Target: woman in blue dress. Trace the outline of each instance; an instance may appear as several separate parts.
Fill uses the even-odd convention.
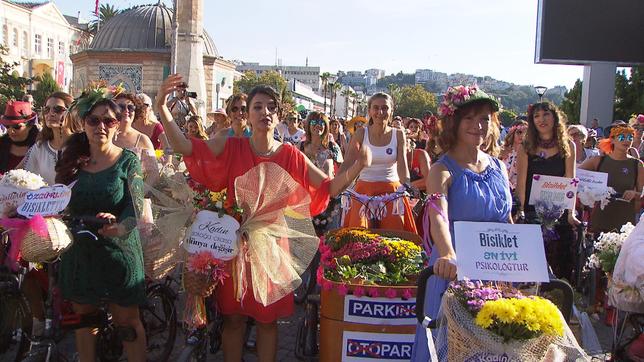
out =
[[[430,234],[433,246],[429,262],[433,267],[435,275],[428,280],[425,298],[424,312],[432,319],[437,318],[442,296],[450,282],[457,274],[453,227],[455,221],[497,222],[511,222],[510,214],[512,203],[507,172],[502,162],[495,157],[498,149],[488,145],[496,145],[494,127],[498,127],[497,112],[499,108],[496,100],[474,86],[449,87],[439,108],[443,129],[440,135],[439,145],[446,152],[430,169],[426,182],[431,204],[429,208]],[[425,327],[418,326],[412,358],[413,361],[429,361],[429,353]],[[481,148],[486,148],[489,153],[482,152]]]

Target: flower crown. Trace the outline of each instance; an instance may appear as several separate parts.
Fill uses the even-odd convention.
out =
[[[512,133],[519,129],[524,129],[524,130],[528,128],[527,125],[523,124],[518,124],[513,126],[509,129],[508,133]]]
[[[72,104],[70,108],[75,109],[81,118],[84,118],[94,106],[97,102],[104,100],[111,100],[125,91],[125,88],[120,84],[108,87],[104,81],[92,82]]]
[[[478,89],[476,86],[468,86],[458,85],[460,86],[452,87],[450,86],[445,94],[444,94],[442,103],[440,105],[438,111],[439,115],[443,117],[448,117],[453,115],[458,107],[463,104],[467,102],[473,96],[477,93]]]
[[[620,134],[634,134],[636,130],[632,127],[624,125],[621,125],[617,126],[611,127],[609,139],[617,136]]]

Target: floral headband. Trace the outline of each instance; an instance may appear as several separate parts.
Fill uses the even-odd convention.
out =
[[[622,125],[611,127],[609,139],[617,136],[621,134],[626,134],[626,135],[635,133],[635,129],[633,127]]]
[[[457,109],[465,105],[480,100],[488,101],[492,105],[494,110],[499,111],[498,101],[481,90],[476,86],[468,86],[460,85],[455,87],[449,87],[447,91],[443,96],[443,100],[439,106],[438,112],[441,117],[450,117],[454,115]]]
[[[121,84],[115,86],[107,87],[103,81],[98,83],[91,83],[89,87],[74,101],[70,107],[70,109],[76,109],[80,117],[84,118],[99,101],[106,100],[112,100],[120,94],[124,92],[125,90]]]
[[[632,127],[624,125],[619,125],[611,128],[609,137],[601,140],[598,144],[599,149],[606,154],[613,153],[614,147],[611,141],[612,137],[617,137],[621,135],[634,135],[635,131]],[[617,141],[622,141],[621,139]]]
[[[520,129],[525,130],[527,129],[527,125],[523,124],[518,124],[513,126],[509,129],[508,133],[513,133]]]

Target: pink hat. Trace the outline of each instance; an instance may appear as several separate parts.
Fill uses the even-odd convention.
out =
[[[35,121],[37,120],[37,113],[32,110],[32,106],[29,102],[21,101],[10,101],[6,104],[5,113],[0,118],[0,122],[4,125],[13,125]]]
[[[227,116],[226,111],[224,108],[220,108],[216,110],[212,113],[217,114],[224,114],[222,115]]]

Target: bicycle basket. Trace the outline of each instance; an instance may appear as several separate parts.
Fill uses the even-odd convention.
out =
[[[26,228],[21,244],[21,250],[22,258],[29,262],[44,262],[52,260],[56,258],[72,244],[72,236],[66,225],[60,220],[56,218],[43,218],[37,215],[26,223],[24,227]]]
[[[184,268],[183,279],[184,287],[187,293],[197,296],[206,297],[210,295],[214,290],[216,286],[216,281],[212,279],[209,275],[194,272],[187,270],[189,269]]]

